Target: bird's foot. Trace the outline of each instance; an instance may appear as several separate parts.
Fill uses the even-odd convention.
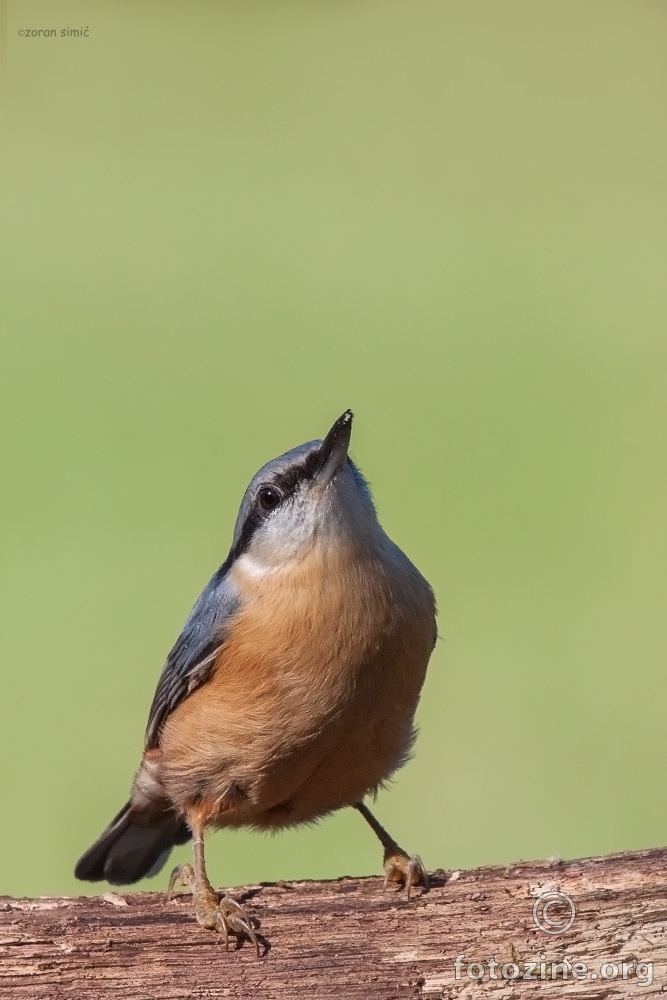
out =
[[[259,958],[260,948],[253,924],[253,920],[242,906],[225,893],[218,893],[208,882],[197,885],[194,870],[190,864],[184,864],[174,869],[170,877],[166,899],[170,901],[175,884],[190,886],[193,895],[196,919],[201,926],[207,929],[217,931],[224,941],[226,951],[229,946],[229,935],[233,934],[238,940],[246,936],[254,945]]]
[[[386,889],[390,882],[398,882],[406,887],[407,900],[410,900],[412,886],[421,884],[426,891],[429,887],[429,881],[427,872],[421,858],[417,855],[410,856],[397,845],[385,852],[384,863],[385,876],[383,889]]]

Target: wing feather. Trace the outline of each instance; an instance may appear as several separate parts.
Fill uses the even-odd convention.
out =
[[[239,603],[229,578],[226,562],[211,579],[195,604],[174,646],[168,656],[159,679],[149,714],[145,738],[145,749],[152,749],[158,745],[161,728],[169,714],[192,692],[208,679],[218,653],[224,642],[226,632]]]

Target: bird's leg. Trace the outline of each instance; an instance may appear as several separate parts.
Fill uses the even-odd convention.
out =
[[[219,894],[211,885],[206,873],[204,853],[203,834],[201,830],[194,830],[193,848],[195,865],[185,864],[174,869],[170,877],[168,888],[168,900],[176,883],[190,886],[193,894],[196,918],[199,924],[205,928],[218,931],[224,940],[226,951],[229,943],[229,933],[234,934],[238,938],[245,936],[253,942],[259,958],[260,952],[259,945],[251,919],[243,908],[226,893]]]
[[[421,858],[417,855],[410,856],[399,846],[382,826],[362,801],[354,805],[368,823],[379,839],[384,849],[384,855],[383,860],[385,873],[384,888],[392,881],[400,882],[406,886],[407,897],[409,901],[412,886],[421,883],[426,891],[429,887],[429,881],[427,872]]]

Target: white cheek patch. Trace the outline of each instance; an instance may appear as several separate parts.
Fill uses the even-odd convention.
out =
[[[257,579],[261,578],[274,571],[273,567],[270,566],[256,557],[245,553],[237,560],[237,565],[240,571],[250,577]]]
[[[372,541],[378,528],[371,501],[361,490],[350,470],[342,470],[325,490],[313,489],[296,495],[277,509],[260,524],[252,535],[247,549],[236,561],[236,571],[247,580],[258,581],[271,574],[289,571],[295,564],[308,557],[318,548],[334,550],[353,536],[358,544]]]

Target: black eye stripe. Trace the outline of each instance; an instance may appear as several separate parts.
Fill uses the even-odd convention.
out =
[[[311,480],[318,470],[321,464],[320,449],[318,446],[312,450],[302,461],[275,475],[274,483],[287,495],[293,493],[303,481]]]

